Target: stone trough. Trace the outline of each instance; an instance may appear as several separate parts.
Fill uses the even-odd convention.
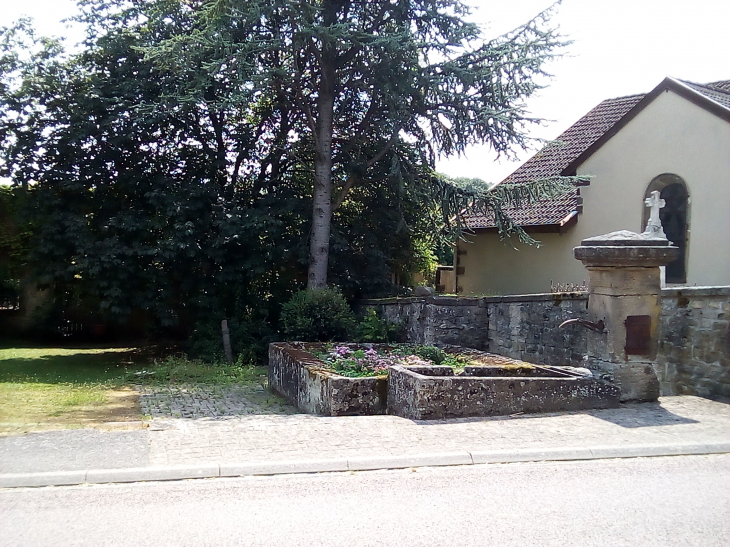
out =
[[[619,407],[620,391],[617,387],[593,378],[588,371],[566,367],[555,367],[524,364],[511,366],[466,366],[462,374],[456,375],[451,367],[431,366],[391,367],[389,375],[388,398],[388,413],[411,419],[434,419],[506,415],[518,413],[534,413]]]
[[[269,348],[269,383],[271,388],[286,398],[304,412],[330,416],[391,414],[413,419],[431,419],[504,415],[518,413],[532,413],[605,408],[616,408],[619,404],[620,389],[613,385],[595,379],[587,369],[533,365],[521,361],[464,348],[450,347],[446,350],[466,355],[471,364],[457,374],[449,366],[392,366],[388,376],[356,378],[342,376],[332,371],[309,351],[320,351],[324,344],[272,343]]]
[[[272,343],[269,347],[269,386],[304,412],[328,416],[365,415],[385,414],[387,407],[387,376],[353,378],[342,376],[326,368],[324,363],[307,350],[319,351],[325,344],[291,342],[293,343]]]

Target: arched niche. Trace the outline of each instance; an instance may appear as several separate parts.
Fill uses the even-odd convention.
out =
[[[665,200],[665,206],[661,209],[659,214],[663,229],[669,241],[680,249],[679,258],[666,266],[666,282],[674,284],[686,284],[687,262],[689,243],[689,215],[690,197],[686,182],[676,174],[662,174],[653,179],[646,189],[645,198],[649,197],[652,191],[659,191],[661,199]],[[646,227],[649,217],[649,209],[645,207],[642,224],[642,228]]]

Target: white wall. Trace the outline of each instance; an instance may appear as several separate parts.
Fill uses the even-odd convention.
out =
[[[544,293],[550,292],[551,280],[555,283],[581,283],[588,278],[587,272],[580,262],[573,258],[572,248],[580,244],[581,237],[575,227],[565,234],[532,234],[542,243],[539,248],[521,244],[514,238],[508,242],[500,242],[497,234],[484,234],[467,236],[468,240],[474,243],[459,241],[459,250],[467,252],[459,256],[460,266],[464,266],[464,274],[458,276],[458,286],[462,288],[461,294],[495,295]]]
[[[588,276],[580,263],[573,258],[572,250],[582,239],[621,229],[641,231],[644,192],[656,176],[666,173],[676,174],[686,182],[690,195],[687,285],[730,285],[730,124],[671,91],[666,91],[661,94],[578,168],[578,173],[593,176],[590,186],[581,189],[585,209],[574,226],[565,234],[535,234],[544,244],[538,249],[515,244],[519,252],[499,242],[496,233],[469,236],[471,243],[460,242],[460,248],[468,253],[460,258],[465,271],[457,280],[464,294],[519,294],[549,291],[551,279],[559,283],[579,283]]]

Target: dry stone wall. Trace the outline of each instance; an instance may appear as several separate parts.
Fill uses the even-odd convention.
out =
[[[663,395],[690,394],[713,398],[720,397],[730,398],[730,287],[693,288],[663,289],[662,294],[662,331],[657,358],[656,369]]]
[[[379,308],[385,319],[403,324],[405,340],[416,344],[433,345],[458,345],[483,350],[488,347],[488,314],[487,305],[482,298],[432,297],[396,298],[366,301],[360,304],[360,309]]]
[[[542,294],[519,296],[491,297],[487,299],[489,322],[489,351],[498,354],[529,362],[548,365],[583,366],[582,361],[587,349],[586,331],[581,327],[572,325],[562,329],[557,329],[563,321],[574,318],[585,318],[587,314],[587,295],[583,293],[568,293],[564,294]]]
[[[473,298],[449,297],[398,298],[364,301],[360,308],[376,307],[389,320],[403,323],[405,340],[417,344],[442,345],[450,344],[473,348],[537,364],[581,366],[587,350],[587,330],[574,324],[558,330],[563,321],[574,318],[587,318],[587,293],[563,293]],[[730,396],[730,287],[692,288],[662,289],[661,335],[655,367],[663,395],[690,394],[714,398]]]

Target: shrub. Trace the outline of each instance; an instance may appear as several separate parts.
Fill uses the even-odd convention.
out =
[[[297,293],[282,307],[281,322],[282,330],[288,340],[309,341],[341,341],[348,340],[354,332],[356,323],[354,314],[339,290],[332,288],[325,289],[304,290]]]
[[[432,362],[437,365],[449,366],[453,368],[463,367],[469,361],[461,356],[451,354],[438,347],[432,346],[416,346],[411,349],[413,354],[421,358]]]
[[[388,374],[389,368],[395,365],[409,366],[440,365],[449,366],[456,369],[462,368],[468,363],[468,359],[462,356],[449,354],[434,346],[422,346],[398,345],[377,348],[350,344],[342,345],[328,344],[324,350],[314,353],[329,368],[342,376],[353,377],[370,377]]]
[[[394,342],[398,340],[402,331],[402,324],[394,323],[382,318],[374,309],[370,308],[360,322],[358,326],[358,333],[360,341],[376,343],[381,343]]]
[[[442,349],[434,346],[416,346],[411,349],[412,353],[422,358],[432,362],[436,365],[441,365],[444,360],[446,359],[447,355]]]

